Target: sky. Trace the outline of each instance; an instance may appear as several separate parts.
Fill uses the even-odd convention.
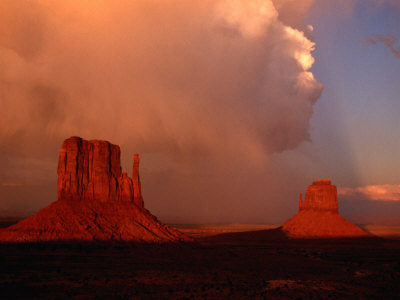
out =
[[[0,7],[0,215],[29,215],[55,200],[58,152],[63,140],[71,136],[107,140],[122,147],[122,168],[130,173],[133,153],[140,153],[142,188],[146,208],[163,220],[170,222],[280,224],[297,212],[299,194],[316,179],[329,178],[338,187],[340,212],[343,216],[358,215],[400,216],[400,134],[399,130],[400,95],[400,1],[356,0],[337,1],[287,0],[131,1],[87,0],[71,3],[55,0],[3,0]]]

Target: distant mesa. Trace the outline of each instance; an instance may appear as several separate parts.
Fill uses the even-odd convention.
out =
[[[305,195],[305,200],[302,199],[302,195],[300,192],[299,207],[299,213],[285,222],[282,228],[289,237],[298,238],[340,238],[363,237],[373,236],[372,235],[341,217],[338,212],[337,187],[332,185],[329,179],[322,179],[313,182],[307,189]]]
[[[58,200],[45,207],[36,214],[12,226],[0,230],[0,241],[22,242],[29,241],[76,240],[92,241],[97,240],[112,240],[150,242],[188,241],[190,239],[178,230],[167,226],[158,221],[144,206],[139,177],[139,156],[134,154],[132,178],[128,177],[127,172],[122,172],[120,162],[120,147],[106,141],[94,140],[88,141],[78,137],[72,137],[65,140],[59,153],[58,170]]]

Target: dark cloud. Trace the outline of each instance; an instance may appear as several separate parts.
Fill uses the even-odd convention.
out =
[[[375,45],[379,43],[383,44],[386,47],[396,56],[394,57],[400,58],[400,46],[397,46],[398,40],[394,35],[388,34],[387,36],[383,36],[378,34],[372,34],[370,38],[367,39],[367,42],[371,44]]]

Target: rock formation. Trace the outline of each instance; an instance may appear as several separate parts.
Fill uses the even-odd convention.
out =
[[[41,210],[36,214],[8,228],[0,229],[0,241],[18,241],[79,240],[123,240],[149,242],[186,241],[190,239],[177,230],[160,223],[149,211],[144,208],[139,176],[139,154],[134,154],[133,172],[132,179],[128,177],[127,172],[122,172],[120,164],[120,147],[109,142],[96,140],[90,141],[84,140],[78,137],[72,137],[65,140],[59,153],[58,170],[58,200]]]
[[[139,155],[134,153],[133,162],[134,160],[132,172],[132,177],[134,192],[134,200],[136,204],[143,207],[144,204],[141,192],[141,187],[139,175]]]
[[[370,234],[341,217],[338,212],[337,190],[335,185],[331,185],[330,179],[322,179],[313,182],[306,190],[304,202],[302,199],[302,195],[300,192],[299,206],[299,210],[298,214],[286,221],[282,228],[286,232],[288,236],[296,238],[336,238],[365,237],[370,236]]]

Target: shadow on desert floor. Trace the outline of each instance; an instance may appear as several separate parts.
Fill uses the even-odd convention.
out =
[[[220,234],[198,238],[195,242],[187,243],[141,244],[125,242],[66,242],[6,244],[0,244],[0,288],[3,297],[17,299],[39,298],[44,299],[99,298],[122,299],[265,299],[312,299],[356,299],[394,299],[400,297],[400,242],[382,239],[356,240],[292,240],[287,238],[279,228],[272,229]]]

